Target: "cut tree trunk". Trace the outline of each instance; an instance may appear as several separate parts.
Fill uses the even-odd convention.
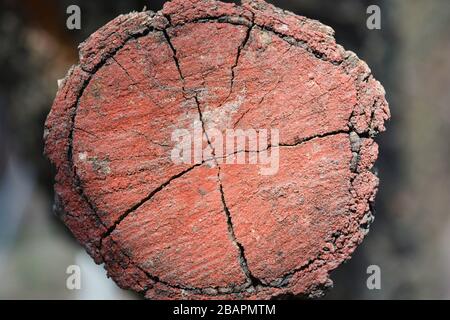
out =
[[[382,86],[374,79],[365,63],[335,43],[332,29],[318,22],[280,10],[262,1],[244,1],[242,6],[210,0],[194,1],[175,0],[165,4],[161,13],[144,12],[121,15],[97,31],[80,46],[80,61],[61,83],[54,104],[46,122],[45,151],[57,169],[55,188],[57,208],[64,222],[97,263],[102,263],[119,286],[137,291],[149,298],[228,299],[315,296],[331,285],[328,273],[347,259],[362,240],[372,219],[371,207],[379,180],[371,171],[378,152],[373,136],[383,130],[389,113]],[[279,141],[272,140],[265,149],[248,147],[224,153],[208,134],[213,129],[223,134],[228,129],[279,131]],[[172,155],[177,143],[173,132],[195,132],[195,123],[200,124],[202,149],[209,150],[210,157],[195,161],[175,161]],[[261,162],[235,164],[239,154],[259,156],[264,150],[277,157],[276,172],[261,175]]]

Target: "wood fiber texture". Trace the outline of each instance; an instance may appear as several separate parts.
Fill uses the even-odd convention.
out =
[[[133,290],[151,299],[260,299],[299,296],[315,297],[332,284],[328,273],[348,258],[364,237],[372,220],[371,207],[378,185],[378,178],[370,171],[379,153],[373,137],[384,128],[389,112],[382,87],[365,63],[335,43],[332,29],[318,22],[279,9],[262,1],[243,1],[242,6],[210,0],[175,0],[166,3],[160,13],[143,12],[121,15],[91,35],[80,47],[80,63],[72,68],[61,84],[45,125],[45,152],[56,168],[55,188],[56,208],[64,222],[97,263],[104,263],[109,275],[120,287]],[[279,173],[261,176],[258,164],[213,164],[207,161],[195,164],[175,164],[169,156],[174,144],[170,137],[176,128],[191,128],[195,121],[201,122],[203,129],[279,128]]]

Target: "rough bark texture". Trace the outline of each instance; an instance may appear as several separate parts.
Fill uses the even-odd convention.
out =
[[[241,6],[209,0],[175,0],[165,4],[161,12],[132,13],[118,17],[97,31],[80,46],[80,64],[72,68],[62,82],[46,124],[45,151],[57,169],[55,187],[56,207],[64,222],[97,263],[104,262],[109,274],[119,286],[137,291],[149,298],[204,298],[247,299],[281,297],[289,295],[315,296],[332,284],[328,273],[347,259],[362,240],[372,219],[371,207],[379,180],[371,171],[378,152],[373,136],[383,130],[389,113],[382,86],[375,80],[366,64],[335,43],[332,29],[315,21],[286,12],[260,1],[244,1]],[[175,165],[170,158],[172,131],[178,128],[191,128],[195,120],[202,122],[204,128],[278,128],[280,132],[280,168],[278,174],[269,176],[258,175],[258,165],[211,164]]]

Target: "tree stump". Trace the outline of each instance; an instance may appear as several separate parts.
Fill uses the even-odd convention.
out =
[[[55,206],[63,221],[97,263],[104,263],[109,275],[120,286],[157,299],[260,299],[292,296],[315,296],[331,285],[328,273],[349,257],[365,235],[372,219],[371,207],[379,180],[371,171],[379,152],[373,136],[383,130],[389,113],[382,86],[374,79],[365,63],[335,43],[332,29],[315,21],[283,11],[262,1],[244,1],[241,6],[209,0],[175,0],[165,4],[160,13],[143,12],[121,15],[91,35],[80,47],[80,61],[60,84],[56,98],[46,122],[45,152],[56,167]],[[261,149],[240,149],[219,158],[207,133],[212,128],[224,132],[228,129],[277,129],[280,140],[267,145],[266,151],[278,152],[278,172],[270,175],[261,174],[261,163],[229,163],[226,158],[260,153]],[[172,161],[171,153],[176,145],[172,133],[178,129],[192,130],[196,122],[201,124],[201,147],[210,148],[211,158],[194,163]]]

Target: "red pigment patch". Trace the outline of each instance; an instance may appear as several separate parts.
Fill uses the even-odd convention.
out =
[[[379,181],[371,171],[379,150],[372,137],[384,129],[389,111],[382,86],[374,79],[365,63],[335,43],[332,29],[315,21],[279,10],[263,1],[244,1],[242,6],[210,0],[175,0],[165,4],[161,12],[132,13],[120,16],[98,30],[80,46],[80,64],[72,68],[60,87],[46,123],[45,151],[57,170],[55,182],[56,206],[64,222],[97,263],[104,263],[108,273],[120,287],[131,289],[153,299],[261,299],[289,295],[313,296],[330,285],[328,273],[349,257],[364,237],[372,219],[371,208]],[[214,144],[208,133],[212,128],[225,134],[230,129],[248,130],[278,129],[279,141],[266,146],[264,150],[247,146],[231,153]],[[211,156],[200,162],[173,161],[172,152],[177,145],[172,136],[176,130],[194,131],[196,123],[200,123],[200,144]],[[261,174],[262,163],[235,163],[239,156],[249,159],[262,153],[277,155],[277,170],[271,175]]]

